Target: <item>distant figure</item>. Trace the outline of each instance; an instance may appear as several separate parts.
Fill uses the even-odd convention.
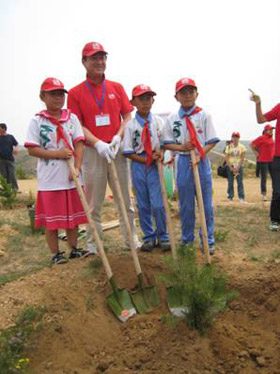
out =
[[[238,188],[238,195],[240,203],[245,203],[245,196],[243,182],[243,167],[245,158],[246,150],[245,146],[239,142],[240,138],[240,132],[232,132],[231,142],[226,148],[225,153],[226,161],[228,169],[228,200],[231,202],[234,196],[234,179],[236,176]]]
[[[261,193],[264,201],[267,201],[267,192],[266,185],[268,171],[271,176],[271,167],[275,151],[275,143],[273,137],[273,129],[275,128],[269,125],[266,125],[264,129],[263,134],[251,142],[250,146],[257,158],[257,166],[260,173],[261,179]]]
[[[14,157],[18,152],[18,143],[16,139],[15,139],[13,135],[7,134],[7,127],[5,123],[0,123],[0,174],[4,176],[8,183],[11,184],[14,190],[18,191],[18,186],[15,174],[15,165],[14,161],[15,161]]]

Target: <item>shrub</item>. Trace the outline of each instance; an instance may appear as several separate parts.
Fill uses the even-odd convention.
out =
[[[4,176],[0,175],[0,192],[1,202],[3,206],[11,209],[16,202],[17,201],[16,192],[13,188],[7,181]]]
[[[0,332],[0,374],[22,374],[27,373],[29,359],[24,356],[24,351],[27,341],[31,334],[37,330],[40,325],[40,322],[45,311],[45,309],[41,307],[30,306],[23,309],[17,319],[14,326],[7,330]]]
[[[28,178],[28,177],[25,170],[20,166],[19,165],[16,169],[16,177],[21,180],[29,179]]]
[[[227,284],[225,274],[219,268],[214,265],[208,265],[202,266],[197,263],[196,252],[192,247],[185,246],[184,252],[178,250],[178,260],[176,261],[171,257],[166,258],[167,273],[161,275],[161,279],[168,287],[172,287],[172,293],[180,299],[183,308],[186,312],[183,318],[189,326],[198,330],[201,334],[205,334],[212,325],[215,315],[225,309],[228,302],[237,296],[237,292],[231,291],[227,291]]]

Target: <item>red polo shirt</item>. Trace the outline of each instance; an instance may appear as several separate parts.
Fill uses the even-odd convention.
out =
[[[95,85],[89,77],[88,79],[70,90],[68,94],[68,100],[67,105],[70,110],[77,115],[83,126],[87,128],[94,136],[101,140],[109,143],[119,130],[121,122],[121,117],[133,111],[133,108],[129,101],[124,89],[121,84],[114,82],[105,79],[101,84]],[[101,111],[104,115],[110,115],[110,125],[97,126],[96,121],[96,116],[100,115]],[[102,111],[97,104],[102,102],[102,85],[105,81],[105,90]],[[90,90],[86,83],[87,81],[89,83],[91,90]]]
[[[255,139],[252,143],[258,150],[259,155],[257,161],[260,162],[272,162],[274,156],[275,148],[275,143],[273,139],[273,136],[267,135],[269,134],[264,134]]]
[[[280,157],[280,104],[277,104],[273,109],[268,112],[264,114],[265,118],[270,122],[270,121],[277,120],[276,124],[275,135],[275,156]]]

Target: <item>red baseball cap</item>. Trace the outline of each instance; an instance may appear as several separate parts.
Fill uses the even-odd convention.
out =
[[[270,125],[266,125],[264,128],[265,131],[270,130],[272,130],[276,128],[274,127],[273,127]]]
[[[146,93],[150,93],[153,97],[154,96],[157,94],[153,91],[152,91],[150,87],[146,85],[142,84],[135,86],[132,91],[132,98],[140,96]]]
[[[236,131],[237,132],[233,132],[232,135],[232,137],[236,137],[240,138],[240,133]]]
[[[63,83],[59,80],[56,78],[46,78],[43,82],[41,86],[41,91],[48,91],[61,90],[65,92],[65,93],[69,93],[68,92],[64,87]]]
[[[84,47],[82,51],[82,57],[86,57],[94,55],[98,53],[100,53],[107,54],[107,53],[104,49],[104,48],[100,43],[96,42],[88,42]]]
[[[183,87],[187,86],[191,86],[197,88],[195,81],[189,78],[182,78],[176,83],[176,87],[175,89],[176,93],[180,91]]]

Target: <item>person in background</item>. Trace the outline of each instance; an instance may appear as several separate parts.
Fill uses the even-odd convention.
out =
[[[96,42],[90,42],[85,45],[82,51],[82,63],[87,72],[86,80],[70,90],[68,96],[68,108],[77,115],[83,127],[86,139],[83,164],[83,175],[85,182],[85,191],[92,215],[100,235],[102,235],[101,216],[101,210],[106,193],[107,185],[109,184],[117,204],[120,221],[120,227],[125,240],[125,245],[129,248],[129,241],[120,207],[120,202],[117,196],[109,163],[114,159],[131,228],[133,232],[136,248],[141,247],[135,232],[134,213],[130,196],[129,170],[128,161],[119,151],[126,122],[131,119],[132,106],[122,85],[106,79],[104,74],[106,69],[107,54],[102,45]],[[87,233],[87,248],[92,255],[97,252],[91,231],[88,226]]]
[[[236,177],[238,189],[238,195],[240,203],[245,203],[245,195],[243,181],[243,170],[245,158],[246,151],[246,147],[240,143],[240,132],[232,132],[231,142],[226,148],[225,153],[225,157],[227,165],[228,171],[228,200],[231,202],[234,196],[234,180]]]
[[[11,185],[15,191],[18,191],[18,185],[15,173],[15,161],[14,157],[18,152],[18,143],[16,139],[15,139],[13,135],[7,134],[7,127],[5,123],[0,123],[0,173],[7,181]]]
[[[273,137],[273,133],[274,127],[267,124],[264,128],[263,134],[251,142],[250,146],[255,155],[256,155],[259,171],[261,178],[261,194],[264,201],[267,201],[267,190],[266,185],[268,171],[271,176],[271,167],[274,155],[275,149],[275,143]]]
[[[256,111],[256,117],[259,124],[276,120],[275,133],[275,151],[273,160],[271,165],[272,185],[272,197],[270,209],[270,221],[271,219],[270,228],[271,231],[278,231],[280,227],[280,103],[279,103],[269,111],[265,113],[263,113],[261,105],[261,99],[259,95],[252,93],[251,100],[255,103]]]

